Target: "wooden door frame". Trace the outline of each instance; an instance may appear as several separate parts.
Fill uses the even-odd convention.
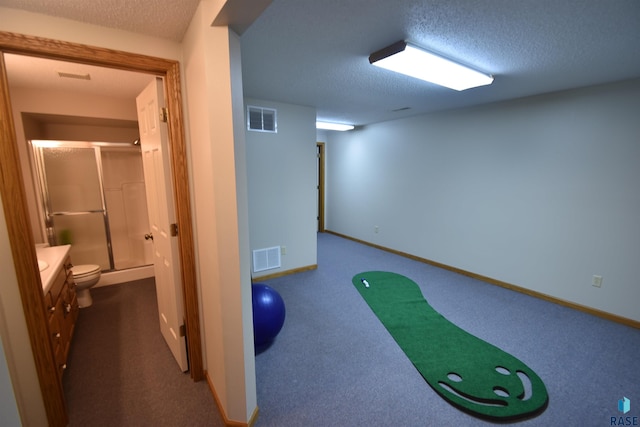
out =
[[[318,232],[325,232],[325,142],[317,142],[318,156],[318,227]]]
[[[204,379],[195,258],[185,139],[184,132],[180,75],[180,65],[177,61],[91,46],[7,32],[0,31],[0,159],[0,194],[2,198],[13,259],[36,369],[50,426],[66,425],[68,419],[61,382],[56,372],[53,351],[48,335],[48,324],[37,261],[21,170],[4,58],[4,52],[73,62],[144,73],[164,77],[164,87],[169,116],[168,122],[176,214],[179,233],[180,258],[185,316],[185,322],[191,377],[195,382]]]

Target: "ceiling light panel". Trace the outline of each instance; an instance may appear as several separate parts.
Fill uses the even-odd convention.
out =
[[[329,130],[342,131],[346,131],[354,129],[353,125],[325,122],[317,121],[316,124],[316,129]]]
[[[459,91],[475,87],[487,85],[493,83],[493,77],[420,48],[406,41],[401,41],[372,54],[369,58],[370,63],[376,66]]]

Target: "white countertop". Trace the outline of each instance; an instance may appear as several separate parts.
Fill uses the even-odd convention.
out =
[[[42,248],[38,247],[36,249],[38,259],[47,263],[49,266],[40,272],[44,294],[46,294],[49,290],[58,272],[62,266],[70,250],[71,245],[62,245],[60,246],[46,247]]]

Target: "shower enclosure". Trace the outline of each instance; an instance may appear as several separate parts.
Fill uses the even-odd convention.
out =
[[[148,229],[148,216],[140,147],[131,144],[67,141],[32,140],[35,167],[40,191],[44,229],[50,245],[71,244],[71,257],[76,265],[85,264],[99,264],[104,272],[121,270],[153,264],[151,241],[144,240]]]

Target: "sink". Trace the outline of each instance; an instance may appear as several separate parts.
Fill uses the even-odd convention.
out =
[[[41,260],[38,260],[38,265],[40,273],[41,272],[48,268],[49,266],[50,265],[46,262]]]

